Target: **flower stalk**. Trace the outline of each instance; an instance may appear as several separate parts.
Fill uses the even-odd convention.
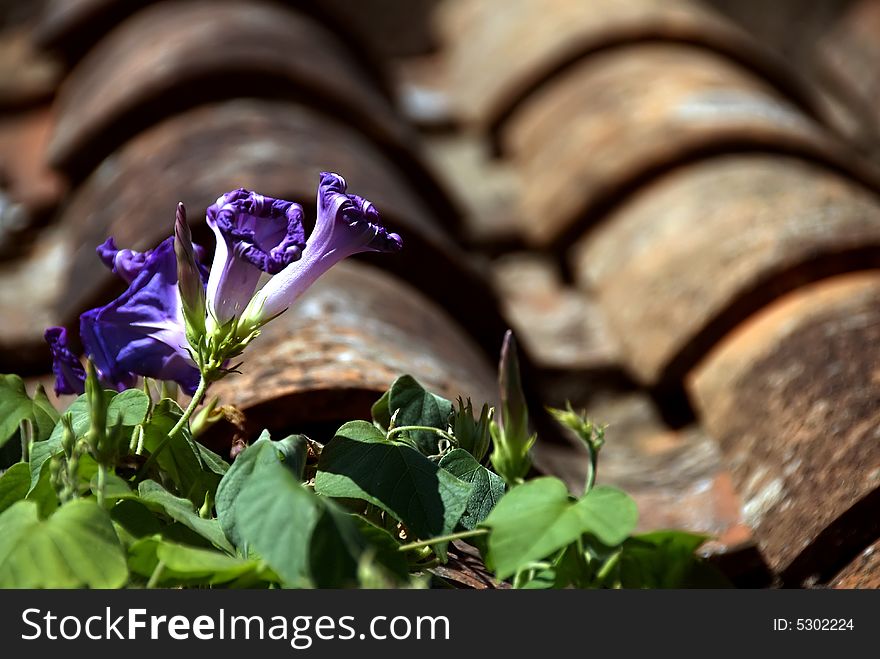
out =
[[[202,376],[193,397],[181,416],[156,449],[150,455],[138,472],[136,479],[137,483],[144,479],[151,466],[155,463],[159,456],[177,435],[187,426],[190,419],[204,397],[209,382]],[[191,445],[200,462],[202,462],[201,454],[191,438],[184,436]]]
[[[493,441],[493,449],[490,459],[495,470],[511,487],[522,483],[532,464],[530,454],[530,450],[538,436],[529,433],[528,410],[521,382],[516,343],[512,331],[508,330],[504,338],[499,367],[499,385],[502,405],[500,420],[490,420],[489,430]]]

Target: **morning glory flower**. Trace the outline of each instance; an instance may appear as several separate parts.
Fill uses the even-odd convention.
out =
[[[54,391],[57,395],[68,394],[83,394],[86,375],[79,358],[69,349],[66,329],[62,327],[51,327],[46,329],[44,337],[49,345],[53,360],[53,370],[55,377]]]
[[[302,207],[298,204],[265,196],[243,189],[239,189],[222,195],[207,211],[207,222],[216,236],[216,250],[208,281],[206,293],[210,328],[213,322],[220,326],[241,315],[253,296],[262,272],[275,275],[300,258],[305,244]]]
[[[402,239],[398,234],[389,232],[382,226],[377,209],[363,197],[346,193],[347,185],[345,179],[338,174],[323,172],[320,176],[317,202],[318,214],[315,228],[305,244],[301,259],[292,263],[270,279],[262,289],[254,296],[243,315],[243,323],[250,327],[258,327],[284,311],[297,299],[323,274],[342,259],[360,252],[396,252],[402,248]]]
[[[174,238],[170,237],[151,250],[144,252],[117,249],[111,237],[96,249],[100,259],[115,273],[128,284],[127,290],[118,298],[107,305],[87,311],[80,316],[80,334],[86,356],[93,361],[102,385],[119,391],[135,386],[138,376],[175,381],[190,395],[194,392],[199,380],[199,372],[189,355],[177,283],[177,265],[173,245]],[[53,370],[56,376],[55,391],[60,394],[83,393],[85,373],[78,359],[69,349],[65,328],[50,328],[44,333],[53,357]],[[207,274],[200,262],[200,272],[205,279]],[[196,248],[196,256],[204,254],[201,248]]]
[[[304,237],[302,206],[241,189],[222,195],[206,212],[207,222],[216,236],[216,249],[211,271],[205,273],[202,249],[192,244],[183,206],[178,204],[174,235],[146,253],[117,248],[111,237],[96,249],[101,260],[129,285],[125,293],[107,305],[81,314],[80,332],[86,355],[94,364],[102,385],[121,390],[135,385],[138,376],[175,381],[196,400],[202,396],[207,385],[229,373],[228,362],[242,352],[264,324],[285,310],[319,277],[342,259],[362,251],[393,252],[402,248],[400,235],[386,231],[374,206],[363,197],[346,193],[346,182],[339,174],[321,173],[318,194],[318,216],[315,228],[307,242]],[[45,335],[52,351],[57,391],[64,393],[82,392],[84,376],[83,368],[67,346],[64,328],[50,328]],[[254,293],[263,272],[272,276],[261,291]]]
[[[114,261],[117,270],[124,270],[123,279],[134,274],[127,290],[118,298],[107,305],[83,313],[80,318],[80,332],[87,356],[93,361],[103,383],[119,390],[132,386],[137,376],[174,381],[190,394],[195,391],[199,378],[199,372],[189,355],[177,283],[177,262],[173,246],[174,238],[169,237],[152,250],[135,257],[127,254],[121,259],[117,256]],[[136,264],[136,268],[122,269],[117,263]]]
[[[124,280],[127,284],[131,284],[134,279],[142,270],[154,251],[137,252],[129,249],[118,249],[113,238],[109,236],[105,242],[96,248],[97,253],[102,262],[115,274]],[[195,252],[195,257],[203,278],[208,279],[208,270],[204,263],[206,254],[204,248],[198,245],[193,245]],[[185,221],[185,213],[182,203],[178,205],[178,213],[182,212]]]

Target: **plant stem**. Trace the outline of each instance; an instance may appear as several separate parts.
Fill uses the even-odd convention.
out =
[[[585,494],[589,493],[593,488],[595,484],[597,468],[597,460],[598,456],[596,451],[592,447],[588,445],[589,459],[586,478],[585,489]]]
[[[165,565],[164,561],[160,560],[159,561],[154,569],[146,586],[147,589],[151,589],[155,588],[164,571]]]
[[[30,458],[30,451],[33,441],[33,423],[28,419],[23,419],[19,425],[19,430],[21,442],[22,454],[22,462],[28,462]]]
[[[603,566],[598,571],[595,579],[598,586],[601,586],[604,581],[619,562],[622,552],[618,551],[608,558]]]
[[[533,571],[527,568],[519,571],[515,574],[512,585],[514,589],[520,589],[533,578]]]
[[[201,402],[207,388],[207,381],[203,375],[200,379],[199,384],[189,404],[178,421],[168,433],[168,435],[150,455],[139,471],[136,480],[140,481],[161,453],[170,443],[173,438],[185,427],[195,410]],[[201,464],[201,456],[197,447],[193,448]],[[189,440],[191,444],[193,440]]]
[[[457,442],[455,438],[447,432],[435,427],[414,425],[412,426],[402,426],[396,427],[388,431],[386,437],[387,439],[391,439],[392,436],[401,432],[412,431],[422,431],[433,432],[448,440],[453,446],[457,446]]]
[[[104,507],[106,482],[107,468],[105,464],[98,462],[97,481],[97,493],[96,491],[97,502],[100,507]]]
[[[402,545],[397,549],[400,551],[408,551],[430,546],[438,543],[484,535],[489,533],[488,529],[474,529],[472,530],[440,536],[426,540]]]

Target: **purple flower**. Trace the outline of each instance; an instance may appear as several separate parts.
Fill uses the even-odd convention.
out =
[[[87,357],[93,361],[102,385],[119,390],[135,386],[138,376],[175,381],[190,394],[194,392],[199,380],[199,372],[189,355],[177,283],[177,269],[172,236],[155,248],[142,253],[117,249],[110,238],[96,250],[103,262],[129,284],[128,289],[118,298],[107,305],[87,311],[80,316],[80,334]],[[49,328],[45,335],[53,355],[53,370],[56,375],[56,393],[82,393],[85,374],[78,360],[67,347],[65,329]]]
[[[275,275],[300,258],[305,245],[302,207],[295,203],[263,196],[244,189],[239,189],[221,196],[216,203],[207,209],[207,222],[216,235],[216,250],[208,282],[206,294],[209,313],[219,326],[240,315],[252,298],[262,272]]]
[[[342,259],[360,252],[396,252],[402,248],[402,239],[398,234],[389,232],[381,225],[379,213],[371,203],[362,197],[346,193],[347,186],[343,177],[333,173],[323,172],[320,176],[317,204],[318,214],[316,225],[306,244],[301,259],[291,264],[269,280],[254,297],[245,313],[247,320],[255,325],[260,325],[284,311],[323,274]]]
[[[155,250],[148,250],[144,252],[138,252],[127,249],[118,249],[113,238],[109,236],[105,242],[96,248],[99,257],[104,264],[129,285],[141,271]],[[205,280],[208,276],[208,268],[204,265],[206,254],[204,248],[198,245],[194,245],[195,256],[201,273]]]
[[[62,327],[51,327],[46,329],[44,337],[49,345],[53,360],[53,370],[55,377],[54,391],[57,395],[68,394],[83,394],[86,374],[80,361],[68,347],[66,329]]]
[[[191,395],[199,382],[199,372],[189,355],[177,283],[177,264],[173,246],[173,237],[169,237],[152,250],[140,255],[132,256],[126,255],[126,274],[135,274],[127,290],[118,298],[107,305],[83,313],[80,318],[80,333],[88,357],[92,359],[104,384],[120,390],[134,385],[138,376],[175,381]],[[122,260],[118,258],[113,262],[118,271]],[[127,267],[134,262],[136,267]]]
[[[139,376],[176,382],[192,395],[203,377],[207,383],[225,375],[225,364],[243,350],[264,323],[288,308],[313,282],[340,260],[362,251],[393,252],[402,248],[402,239],[382,226],[378,211],[364,198],[346,193],[346,181],[339,175],[322,172],[318,192],[318,219],[308,242],[304,237],[302,206],[240,189],[224,194],[207,211],[207,222],[216,235],[216,249],[211,273],[204,272],[203,252],[191,242],[182,204],[178,208],[174,232],[180,241],[176,255],[174,235],[153,249],[142,253],[117,248],[111,237],[96,249],[101,260],[128,284],[128,290],[108,305],[87,311],[80,316],[80,333],[87,357],[93,362],[102,385],[119,390],[134,386]],[[45,333],[53,355],[58,393],[81,393],[86,373],[67,345],[64,328],[51,328]],[[273,276],[255,296],[254,292],[263,272]],[[188,298],[185,310],[181,296],[181,287]],[[179,285],[179,267],[184,275]]]
[[[142,269],[153,250],[149,250],[145,252],[137,252],[126,249],[118,249],[113,238],[109,236],[104,243],[98,246],[96,250],[101,261],[115,274],[130,284]]]

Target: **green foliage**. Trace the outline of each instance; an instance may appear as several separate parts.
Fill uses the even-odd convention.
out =
[[[552,408],[547,408],[550,413],[560,425],[569,430],[584,444],[588,452],[589,461],[585,487],[585,491],[589,491],[594,486],[597,470],[598,454],[605,442],[604,427],[596,425],[586,417],[586,412],[579,414],[574,411],[569,402],[565,410]]]
[[[199,516],[190,500],[174,496],[157,483],[148,479],[140,483],[138,487],[138,500],[151,510],[164,514],[170,519],[178,522],[206,540],[216,547],[229,553],[233,552],[232,546],[225,536],[216,519],[205,519]]]
[[[128,571],[125,555],[107,512],[91,501],[77,500],[63,506],[47,520],[41,520],[36,506],[33,502],[19,501],[0,515],[0,527],[4,530],[0,536],[0,588],[117,588],[127,583]]]
[[[263,561],[236,557],[207,549],[193,547],[168,541],[157,536],[137,540],[129,547],[129,563],[131,571],[145,579],[153,586],[166,587],[189,586],[223,586],[245,588],[279,580]]]
[[[51,406],[45,396],[45,391],[33,400],[27,394],[23,380],[18,375],[0,375],[0,447],[17,435],[20,425],[24,421],[29,420],[41,428],[45,428],[46,424],[51,421],[52,413]]]
[[[515,488],[502,499],[484,522],[491,531],[488,544],[490,560],[500,578],[507,578],[575,542],[586,534],[592,534],[608,546],[622,543],[635,527],[638,513],[635,504],[625,493],[610,487],[596,488],[578,500],[573,500],[563,482],[550,476],[535,479]]]
[[[49,437],[60,418],[60,415],[49,400],[45,390],[42,385],[37,385],[33,399],[34,441],[43,441]]]
[[[371,408],[371,417],[375,425],[383,432],[387,432],[391,425],[391,413],[389,405],[390,397],[390,388],[375,402]]]
[[[304,436],[300,435],[291,436],[280,442],[272,441],[268,432],[264,432],[256,442],[239,456],[222,479],[217,489],[216,506],[219,523],[227,537],[237,546],[242,547],[245,541],[238,529],[238,516],[237,511],[239,495],[247,483],[261,467],[281,461],[291,472],[298,481],[302,478],[306,456],[306,444]]]
[[[4,511],[18,501],[24,499],[30,488],[30,471],[29,466],[25,463],[17,463],[0,476],[0,514]]]
[[[202,452],[193,440],[188,427],[169,439],[169,432],[181,418],[183,411],[172,399],[165,399],[156,405],[149,419],[144,425],[143,444],[147,451],[158,456],[155,461],[160,472],[166,475],[175,485],[178,493],[197,505],[201,505],[207,496],[214,497],[221,475],[206,467]]]
[[[356,585],[358,559],[367,547],[368,542],[359,525],[352,516],[345,512],[330,499],[318,496],[303,486],[288,469],[277,462],[263,465],[258,468],[257,476],[250,479],[240,493],[238,503],[238,529],[244,541],[271,566],[287,586],[313,585],[319,587],[345,586]]]
[[[505,493],[505,484],[503,479],[478,463],[474,456],[460,448],[447,453],[439,462],[439,466],[463,481],[471,484],[473,488],[467,503],[465,512],[458,523],[467,530],[473,529],[487,517]]]
[[[513,336],[507,336],[500,366],[501,414],[484,404],[476,418],[471,400],[452,402],[425,389],[412,376],[400,376],[372,408],[373,423],[354,421],[342,425],[326,443],[295,434],[275,442],[266,431],[230,464],[194,439],[186,412],[171,398],[154,401],[143,390],[101,391],[90,365],[87,394],[74,399],[61,418],[40,388],[31,399],[16,376],[0,376],[0,455],[23,457],[0,474],[0,587],[198,587],[227,588],[308,587],[425,587],[433,567],[446,560],[448,543],[458,539],[471,541],[495,575],[521,588],[657,588],[725,585],[724,580],[695,553],[706,537],[677,531],[633,535],[638,515],[635,504],[623,491],[594,485],[596,456],[604,440],[603,430],[572,410],[551,410],[557,420],[583,440],[591,452],[591,471],[583,496],[573,497],[560,480],[548,476],[529,480],[531,435]]]
[[[411,376],[405,375],[396,379],[389,390],[388,409],[394,418],[396,427],[409,426],[425,426],[446,431],[452,410],[452,402],[427,391]],[[406,433],[414,446],[425,455],[435,455],[439,453],[439,437],[437,433],[421,430],[413,430]]]
[[[680,531],[670,530],[637,535],[627,539],[623,546],[617,578],[620,585],[625,588],[723,588],[730,587],[730,583],[718,572],[694,554],[704,542],[708,540],[708,536]]]
[[[322,452],[315,481],[315,492],[330,497],[362,499],[379,507],[404,524],[417,538],[424,539],[452,533],[465,510],[470,497],[472,486],[460,480],[406,444],[387,440],[373,425],[359,420],[343,425]],[[437,550],[441,560],[445,559],[445,546],[438,543]]]
[[[101,393],[107,419],[109,424],[120,427],[120,435],[129,439],[134,426],[142,422],[149,408],[149,400],[144,392],[137,390],[128,390],[122,393],[106,390]],[[31,448],[30,456],[31,476],[31,488],[35,487],[40,477],[41,472],[49,459],[62,453],[62,442],[64,435],[64,427],[59,422],[52,430],[47,440],[35,442]],[[84,439],[91,427],[91,408],[87,394],[82,394],[70,405],[65,414],[70,416],[73,432],[76,438]]]
[[[490,427],[494,410],[484,403],[481,409],[479,419],[474,417],[472,404],[470,399],[465,403],[459,397],[457,409],[453,412],[452,427],[452,435],[456,438],[458,447],[470,453],[477,462],[481,462],[487,453],[491,442]]]

